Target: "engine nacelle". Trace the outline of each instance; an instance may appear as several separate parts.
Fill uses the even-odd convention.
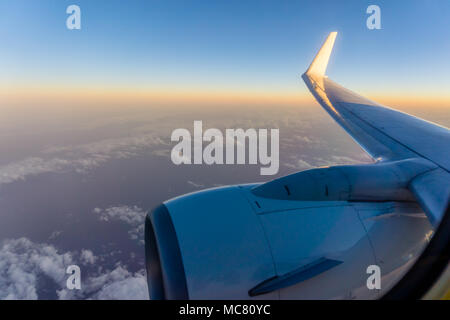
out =
[[[146,248],[150,298],[183,299],[209,299],[231,297],[238,299],[248,299],[248,290],[256,283],[275,275],[270,250],[258,217],[254,212],[238,186],[208,190],[173,199],[163,204],[148,215],[146,223]]]
[[[334,201],[338,200],[357,201],[415,201],[414,197],[408,188],[409,183],[414,177],[437,167],[426,159],[407,159],[393,162],[382,162],[366,165],[348,165],[328,167],[307,170],[271,181],[256,188],[253,193],[265,197],[289,200],[299,200]]]
[[[146,253],[149,290],[151,299],[262,299],[373,298],[381,294],[383,290],[370,290],[366,285],[368,275],[366,271],[369,265],[381,265],[384,277],[384,289],[402,274],[400,270],[420,253],[421,244],[432,228],[418,205],[413,202],[395,202],[399,198],[386,199],[382,202],[359,202],[350,195],[371,195],[370,192],[357,191],[356,186],[365,186],[364,179],[356,178],[362,170],[367,174],[372,170],[377,183],[370,185],[373,191],[381,182],[377,165],[314,169],[275,180],[266,184],[257,184],[216,188],[189,194],[169,200],[148,214],[146,222]],[[388,189],[397,186],[402,190],[390,193],[396,197],[411,197],[401,181],[408,180],[408,171],[401,171],[402,164],[394,163],[395,168],[386,177],[395,177],[395,181],[390,183]],[[379,196],[388,194],[380,188]],[[343,174],[344,178],[338,179],[337,174]],[[389,241],[389,237],[395,237],[395,241]],[[391,275],[396,270],[396,278]],[[329,189],[326,195],[325,184]],[[339,192],[339,180],[342,184]]]

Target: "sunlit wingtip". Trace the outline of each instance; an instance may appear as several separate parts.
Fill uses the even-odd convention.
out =
[[[338,32],[331,32],[328,36],[315,58],[306,72],[306,74],[313,75],[321,76],[325,76],[326,69],[328,64],[329,60],[335,41]]]

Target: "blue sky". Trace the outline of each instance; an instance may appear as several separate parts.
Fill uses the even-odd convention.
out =
[[[365,92],[418,92],[443,94],[450,86],[450,0],[370,1],[357,0],[339,1],[146,1],[82,1],[50,1],[0,0],[0,36],[2,43],[0,54],[0,84],[14,85],[33,84],[169,88],[182,88],[200,90],[214,90],[295,91],[301,84],[299,76],[307,67],[329,31],[339,31],[334,54],[328,72],[330,77],[351,88]],[[66,7],[71,4],[80,5],[82,14],[82,30],[72,31],[65,29]],[[365,10],[370,3],[381,6],[382,30],[367,30]]]

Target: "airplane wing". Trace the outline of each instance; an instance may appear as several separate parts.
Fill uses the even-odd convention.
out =
[[[447,207],[450,200],[450,130],[444,127],[395,110],[381,105],[355,93],[330,80],[325,74],[329,59],[333,48],[337,33],[332,31],[308,69],[302,76],[306,84],[316,99],[338,124],[345,129],[360,146],[376,161],[389,161],[419,158],[429,161],[433,168],[430,172],[422,173],[410,181],[409,188],[430,219],[433,224],[439,222]]]

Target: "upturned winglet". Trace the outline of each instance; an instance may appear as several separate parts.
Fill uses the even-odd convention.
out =
[[[310,66],[306,72],[307,75],[325,76],[326,69],[328,64],[329,60],[335,41],[338,32],[331,32],[328,36],[326,40],[317,54]]]

